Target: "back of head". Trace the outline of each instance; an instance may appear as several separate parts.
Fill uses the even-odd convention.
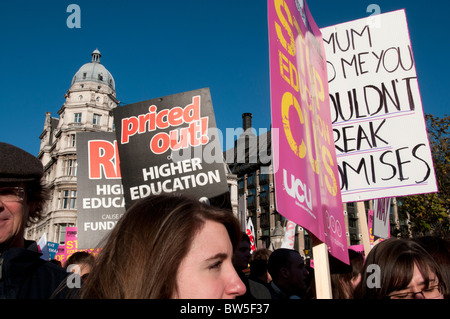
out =
[[[296,251],[291,249],[281,248],[280,249],[276,249],[270,256],[267,265],[269,273],[274,281],[277,281],[280,269],[289,267],[290,262],[290,258],[292,254],[299,253]]]
[[[252,254],[250,264],[250,277],[253,278],[259,278],[263,277],[267,275],[268,267],[268,260],[272,252],[270,250],[266,249],[258,249]]]
[[[353,294],[354,290],[353,280],[357,280],[361,274],[361,270],[364,264],[364,259],[363,255],[350,249],[348,251],[349,255],[350,265],[345,264],[330,254],[329,253],[330,272],[331,276],[332,292],[333,299],[349,299],[353,298]]]
[[[257,249],[252,255],[252,260],[265,260],[267,263],[269,258],[272,253],[272,251],[268,249],[262,248],[264,249]]]
[[[189,250],[193,238],[207,220],[215,221],[224,225],[227,230],[234,249],[239,241],[240,229],[237,221],[231,212],[203,204],[196,200],[182,196],[170,195],[158,195],[145,198],[135,203],[124,215],[113,230],[97,259],[94,269],[91,274],[89,281],[83,289],[82,298],[170,298],[175,288],[177,270],[179,265]]]
[[[78,251],[71,255],[67,260],[65,265],[66,269],[69,265],[76,264],[84,264],[88,265],[92,267],[93,266],[95,261],[95,257],[91,254],[87,252],[82,251]]]

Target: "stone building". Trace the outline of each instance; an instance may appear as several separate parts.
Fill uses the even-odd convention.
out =
[[[100,131],[109,132],[114,130],[112,111],[119,103],[116,97],[115,84],[113,76],[101,63],[101,54],[97,49],[91,53],[91,61],[85,64],[75,73],[70,87],[65,95],[65,102],[57,113],[58,117],[53,117],[49,111],[45,115],[44,129],[40,136],[41,143],[38,157],[44,165],[44,177],[51,190],[51,197],[45,207],[45,218],[38,224],[28,229],[26,233],[27,238],[37,240],[46,232],[48,241],[64,243],[65,227],[76,225],[77,213],[76,201],[77,195],[77,177],[76,132]]]
[[[26,238],[38,241],[45,232],[48,241],[64,244],[66,227],[77,226],[77,169],[76,132],[111,132],[115,131],[113,119],[112,110],[120,104],[116,96],[114,77],[101,63],[101,53],[96,49],[91,55],[91,61],[83,65],[74,75],[69,89],[65,95],[65,102],[57,113],[59,117],[53,117],[50,112],[46,112],[43,131],[40,136],[41,143],[38,157],[44,165],[44,180],[50,186],[51,196],[44,209],[44,218],[36,225],[29,227],[26,231]],[[225,166],[228,186],[230,191],[230,202],[234,214],[238,216],[237,187],[237,177]]]

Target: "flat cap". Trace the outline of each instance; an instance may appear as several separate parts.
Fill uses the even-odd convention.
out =
[[[0,142],[0,182],[25,182],[35,180],[39,180],[43,175],[43,166],[39,159],[27,152],[11,144]]]

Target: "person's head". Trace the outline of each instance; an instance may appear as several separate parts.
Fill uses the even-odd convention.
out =
[[[361,283],[356,287],[355,298],[374,299],[381,299],[388,298],[395,299],[428,298],[432,299],[441,298],[447,294],[447,288],[443,283],[439,267],[430,255],[417,243],[411,240],[403,239],[391,238],[376,245],[367,256],[366,261],[361,273]]]
[[[269,283],[272,279],[269,273],[267,268],[268,260],[272,252],[267,249],[258,249],[252,254],[250,262],[250,278],[254,278]]]
[[[95,257],[89,253],[84,251],[80,251],[73,254],[67,259],[65,267],[69,271],[79,274],[84,280],[91,271],[95,261]]]
[[[54,264],[60,267],[62,267],[62,265],[61,261],[60,261],[56,259],[51,259],[49,262]]]
[[[330,254],[329,257],[330,265],[330,269],[332,288],[332,295],[334,299],[353,299],[354,290],[359,283],[361,279],[361,270],[364,264],[364,259],[363,255],[353,250],[348,249],[350,265],[345,264]]]
[[[241,239],[236,250],[233,255],[232,260],[233,264],[235,268],[241,271],[248,268],[249,263],[251,256],[251,250],[250,246],[251,246],[250,240],[248,235],[242,232],[241,235]]]
[[[235,271],[231,261],[233,250],[239,242],[240,231],[239,224],[231,212],[203,204],[196,200],[182,196],[158,195],[145,198],[135,203],[123,216],[112,231],[107,241],[97,259],[89,278],[82,290],[81,298],[124,298],[128,299],[209,298],[231,298],[245,293],[245,287]]]
[[[12,247],[21,247],[24,245],[23,236],[24,238],[25,227],[37,222],[41,219],[41,215],[44,203],[48,196],[48,190],[41,181],[43,174],[43,167],[41,163],[37,158],[25,151],[17,147],[10,144],[0,142],[0,252]]]
[[[307,288],[306,278],[308,274],[308,272],[305,266],[303,257],[299,253],[298,251],[290,249],[281,248],[274,251],[270,256],[268,262],[268,270],[274,283],[287,295],[293,295],[302,296],[305,292]]]
[[[413,239],[421,245],[433,258],[440,267],[443,280],[446,286],[450,288],[450,241],[445,239],[440,238],[431,236],[425,236],[423,237],[415,238]]]

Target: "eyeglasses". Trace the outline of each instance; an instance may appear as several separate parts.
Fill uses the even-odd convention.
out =
[[[421,294],[423,298],[428,299],[433,299],[437,298],[441,296],[441,285],[439,284],[437,285],[431,286],[422,290],[418,292],[414,292],[400,293],[387,296],[391,299],[415,299],[416,295]]]
[[[0,187],[0,201],[5,202],[20,202],[24,200],[25,192],[24,188],[22,187]]]

